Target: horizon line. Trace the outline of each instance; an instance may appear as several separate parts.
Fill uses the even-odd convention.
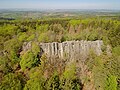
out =
[[[116,9],[116,8],[111,9],[99,8],[95,8],[97,9],[93,8],[94,9],[90,8],[91,9],[87,8],[82,8],[84,9],[80,8],[82,9],[78,8],[79,9],[75,8],[54,8],[56,9],[50,8],[0,8],[0,10],[2,9],[11,10],[15,9],[14,10],[16,9],[21,10],[25,9],[23,10],[32,10],[30,9],[35,10],[120,10],[120,9]]]

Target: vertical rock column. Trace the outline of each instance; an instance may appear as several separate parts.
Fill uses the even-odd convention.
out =
[[[67,58],[69,60],[76,60],[81,58],[81,57],[85,59],[89,54],[90,50],[94,50],[93,51],[96,55],[100,55],[102,52],[101,48],[103,44],[103,42],[99,40],[95,41],[85,41],[81,40],[83,41],[68,41],[60,43],[56,42],[50,43],[40,43],[40,47],[42,48],[44,52],[47,56],[47,57],[52,58],[59,57],[57,58],[65,59]]]

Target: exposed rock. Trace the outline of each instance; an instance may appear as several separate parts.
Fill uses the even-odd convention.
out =
[[[62,59],[73,60],[77,60],[82,59],[80,60],[85,60],[89,54],[91,50],[97,55],[100,55],[102,52],[101,48],[103,44],[103,41],[99,40],[95,41],[85,41],[81,40],[83,41],[68,41],[60,43],[56,42],[50,43],[40,43],[39,45],[43,54],[43,51],[47,56],[47,57],[52,59],[53,58],[57,58],[55,57]],[[32,44],[32,42],[25,42],[23,45],[22,49],[23,51],[21,52],[26,52],[27,50],[31,50]]]
[[[107,45],[106,51],[108,56],[112,56],[112,50],[110,45]]]
[[[44,52],[47,56],[49,58],[57,57],[63,59],[67,58],[69,60],[76,60],[80,59],[85,60],[89,54],[91,50],[97,55],[100,55],[102,52],[101,48],[103,44],[103,41],[98,40],[96,41],[85,41],[81,40],[83,41],[68,41],[60,43],[56,42],[50,43],[40,43],[40,47],[42,48]]]
[[[26,51],[31,50],[32,46],[32,41],[28,42],[24,42],[23,46],[22,47],[22,52],[21,50],[20,55],[23,55]]]
[[[23,48],[23,52],[24,51],[30,50],[32,46],[32,42],[30,41],[31,42],[26,43],[28,42],[24,42],[22,50]]]

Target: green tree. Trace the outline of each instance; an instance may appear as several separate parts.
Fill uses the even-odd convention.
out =
[[[22,89],[20,81],[17,77],[17,76],[12,73],[10,73],[6,75],[3,77],[2,83],[1,81],[0,85],[0,89],[3,90],[21,90]]]
[[[112,75],[111,75],[107,78],[105,90],[117,90],[117,77]]]
[[[40,68],[38,67],[34,68],[30,71],[30,78],[27,82],[27,83],[24,88],[24,90],[46,90],[45,87],[45,80],[43,76]]]
[[[4,56],[0,56],[0,71],[4,74],[6,74],[11,71],[11,64],[8,59],[8,58]]]
[[[58,75],[57,72],[54,72],[53,76],[51,76],[49,80],[47,86],[46,84],[47,90],[60,90],[60,80]]]
[[[38,38],[38,41],[41,42],[49,42],[49,35],[46,33],[41,33]]]
[[[64,72],[62,77],[61,78],[61,84],[60,88],[64,90],[81,90],[82,87],[81,84],[80,80],[77,78],[76,73],[76,68],[75,63],[72,63],[70,64],[66,67],[65,72]]]
[[[36,55],[32,52],[31,51],[27,51],[21,58],[22,58],[20,62],[21,69],[24,70],[27,68],[29,68],[29,69],[33,67],[34,67],[39,64],[39,60],[37,56],[38,55]]]

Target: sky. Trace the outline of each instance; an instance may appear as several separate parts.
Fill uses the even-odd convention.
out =
[[[19,8],[34,9],[116,9],[120,10],[120,0],[0,0],[0,8],[2,9],[11,8],[9,9],[14,8]]]

